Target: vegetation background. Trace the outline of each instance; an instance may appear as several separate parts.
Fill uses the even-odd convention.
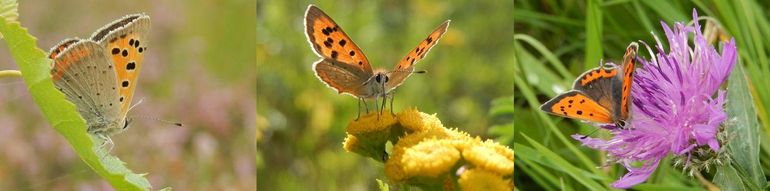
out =
[[[391,68],[434,29],[445,20],[452,19],[447,33],[425,58],[415,67],[419,70],[427,70],[427,74],[413,75],[396,90],[394,110],[398,112],[408,107],[416,107],[425,113],[436,113],[446,127],[456,127],[473,135],[489,138],[506,131],[512,137],[511,121],[512,115],[494,111],[497,105],[512,105],[513,58],[511,1],[449,1],[433,0],[419,1],[399,0],[395,1],[353,0],[329,1],[288,1],[266,0],[257,3],[257,56],[259,93],[257,98],[258,148],[258,170],[261,190],[377,190],[375,179],[385,180],[383,164],[342,150],[347,123],[356,118],[356,98],[338,94],[315,77],[311,65],[320,58],[313,53],[304,33],[304,14],[309,4],[315,4],[333,18],[365,53],[373,67]],[[496,129],[503,132],[494,132],[489,129]]]
[[[514,124],[516,129],[514,148],[516,155],[515,185],[522,190],[586,190],[594,185],[600,185],[598,190],[609,189],[608,184],[627,172],[621,165],[598,168],[605,159],[605,154],[582,146],[567,136],[577,133],[585,134],[595,129],[578,121],[545,115],[538,108],[541,103],[556,95],[554,86],[570,87],[575,77],[587,69],[596,67],[600,58],[616,62],[621,59],[626,46],[633,41],[642,40],[651,45],[655,45],[651,31],[665,42],[665,36],[660,25],[661,20],[670,26],[677,22],[691,22],[693,8],[697,9],[700,16],[709,16],[719,21],[727,32],[736,38],[739,55],[739,65],[744,67],[748,77],[751,92],[762,130],[760,134],[760,151],[761,170],[766,175],[770,174],[770,116],[770,82],[766,78],[770,73],[768,58],[770,47],[770,23],[768,19],[769,2],[752,0],[734,1],[597,0],[576,1],[566,0],[535,1],[531,0],[521,0],[514,3],[515,34],[515,109]],[[645,184],[636,185],[632,190],[704,190],[717,172],[713,169],[704,173],[701,180],[688,176],[680,168],[673,168],[672,159],[667,157]],[[607,137],[607,132],[601,131],[594,136]],[[640,50],[640,55],[649,58],[647,50]],[[753,178],[767,180],[766,176]],[[741,138],[733,141],[746,141]]]
[[[139,79],[135,102],[144,100],[129,113],[134,119],[129,130],[112,137],[115,146],[111,153],[127,163],[127,167],[138,173],[144,172],[155,189],[170,187],[179,190],[255,190],[256,168],[254,161],[255,111],[256,76],[253,53],[254,46],[247,42],[254,42],[255,2],[250,0],[206,1],[50,1],[30,0],[19,3],[19,20],[38,40],[38,46],[46,51],[64,38],[73,37],[88,38],[96,30],[114,20],[133,13],[147,13],[152,19],[149,47]],[[0,190],[110,190],[110,186],[80,160],[69,145],[43,118],[29,96],[21,79],[0,79]],[[6,46],[0,46],[0,70],[16,69]],[[150,118],[181,122],[186,126],[176,127]]]

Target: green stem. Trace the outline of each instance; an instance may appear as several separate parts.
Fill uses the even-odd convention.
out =
[[[22,73],[18,70],[0,70],[0,78],[18,78],[22,77]]]

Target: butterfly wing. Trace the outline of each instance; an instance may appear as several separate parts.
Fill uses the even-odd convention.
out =
[[[117,84],[112,82],[116,81],[116,76],[113,70],[114,65],[109,56],[101,46],[95,42],[88,40],[67,39],[52,49],[49,55],[53,60],[53,65],[51,73],[54,84],[60,91],[64,93],[67,99],[75,104],[80,114],[86,119],[89,126],[89,131],[100,130],[93,127],[104,127],[119,122],[116,114],[120,111],[120,105],[118,98]]]
[[[629,107],[632,99],[631,92],[634,71],[635,69],[636,55],[638,48],[638,43],[632,42],[627,48],[626,52],[624,56],[623,67],[622,89],[621,100],[621,107],[619,115],[621,119],[627,119],[629,115]]]
[[[585,72],[578,77],[573,84],[573,89],[580,91],[606,109],[613,115],[610,116],[617,120],[620,116],[615,115],[620,109],[620,102],[621,92],[617,90],[621,87],[622,83],[621,78],[618,74],[618,70],[616,65],[610,63],[606,66],[602,66]]]
[[[332,19],[317,7],[313,5],[309,5],[305,15],[305,22],[306,36],[315,53],[325,59],[330,59],[336,61],[332,63],[342,64],[346,70],[357,78],[365,80],[373,76],[373,71],[366,57],[361,50]],[[330,86],[340,92],[348,92],[351,90],[341,87],[333,86],[329,82],[325,81]],[[357,95],[355,91],[350,93]],[[318,62],[328,62],[322,60]],[[355,82],[362,83],[365,81]]]
[[[138,76],[142,66],[144,54],[146,52],[148,43],[148,36],[150,25],[150,20],[149,16],[142,14],[129,15],[112,23],[107,25],[94,33],[90,40],[98,42],[109,55],[112,63],[114,62],[116,69],[112,72],[116,74],[116,78],[113,82],[118,86],[119,95],[118,99],[121,105],[119,115],[124,119],[130,107],[133,96],[137,83]]]
[[[559,116],[601,123],[611,123],[613,122],[610,111],[609,111],[589,96],[580,91],[572,90],[557,96],[543,104],[540,108],[543,111]]]
[[[362,86],[362,82],[366,81],[367,79],[355,74],[358,69],[353,66],[331,59],[322,59],[313,64],[313,68],[317,77],[323,81],[327,86],[333,88],[338,91],[339,94],[346,93],[358,97],[362,91],[360,89]]]
[[[407,55],[407,56],[400,60],[388,77],[389,79],[386,85],[386,90],[389,91],[397,87],[402,84],[405,79],[411,75],[414,70],[414,64],[424,58],[431,49],[431,48],[437,44],[439,40],[447,30],[449,24],[452,20],[448,20],[444,22],[431,33],[429,35],[426,39],[420,42],[417,47],[411,50]]]

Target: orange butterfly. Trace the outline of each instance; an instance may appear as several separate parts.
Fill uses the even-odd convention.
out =
[[[341,94],[348,94],[359,99],[359,118],[360,116],[360,105],[362,101],[369,112],[364,99],[383,97],[381,113],[385,106],[386,96],[391,96],[391,114],[393,99],[391,91],[400,85],[413,73],[421,73],[425,71],[414,71],[414,64],[424,58],[431,48],[436,45],[446,31],[450,21],[446,21],[436,29],[424,40],[420,42],[416,48],[409,52],[405,58],[401,59],[391,72],[384,69],[378,69],[373,71],[366,57],[361,50],[332,19],[315,5],[309,5],[305,15],[305,22],[306,36],[314,52],[322,58],[313,64],[313,69],[317,77],[329,87],[335,89]]]
[[[131,103],[137,84],[137,79],[143,63],[148,44],[150,25],[150,16],[143,14],[133,14],[114,21],[98,30],[88,39],[70,38],[64,40],[52,48],[48,57],[53,60],[51,75],[54,84],[66,97],[70,101],[76,105],[79,112],[88,124],[88,132],[106,139],[111,143],[109,136],[121,132],[127,128],[130,121],[127,114],[131,107]]]
[[[573,86],[573,90],[560,94],[542,105],[540,109],[554,115],[571,118],[606,124],[614,124],[616,128],[625,128],[627,119],[629,118],[629,111],[631,100],[631,90],[638,46],[634,41],[628,46],[624,56],[623,65],[620,67],[612,64],[608,67],[602,66],[588,71],[580,75],[575,81]]]

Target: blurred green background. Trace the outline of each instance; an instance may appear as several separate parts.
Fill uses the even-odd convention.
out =
[[[96,30],[114,20],[129,14],[144,12],[151,17],[150,44],[140,76],[134,102],[144,101],[128,114],[135,118],[128,130],[112,138],[115,143],[111,153],[127,163],[127,167],[138,173],[148,173],[147,177],[155,189],[171,187],[177,190],[255,190],[256,168],[254,160],[255,146],[255,107],[256,77],[252,43],[255,37],[255,0],[205,1],[52,1],[31,0],[19,2],[20,23],[38,38],[38,46],[46,51],[64,38],[73,37],[88,38]],[[1,79],[0,85],[0,190],[111,190],[110,186],[82,162],[62,137],[46,122],[26,91],[21,79]],[[0,70],[18,69],[8,53],[6,44],[0,47]],[[182,122],[185,126],[180,128],[151,118]]]
[[[488,138],[493,132],[487,130],[492,126],[511,131],[510,125],[502,127],[498,126],[510,121],[512,115],[493,115],[493,99],[510,104],[513,90],[512,41],[512,1],[443,1],[439,0],[411,1],[405,0],[381,2],[372,0],[314,1],[286,1],[266,0],[257,3],[257,62],[258,68],[257,125],[260,129],[257,136],[259,188],[266,190],[376,190],[376,179],[386,180],[382,164],[342,150],[347,123],[356,118],[357,99],[347,95],[339,95],[314,76],[311,65],[320,58],[313,53],[304,33],[303,16],[309,4],[314,3],[336,21],[367,56],[373,68],[391,68],[434,29],[445,20],[452,19],[447,33],[425,58],[415,66],[417,70],[428,70],[426,74],[413,75],[396,90],[394,110],[398,112],[408,107],[416,107],[425,113],[436,113],[446,127],[456,127],[473,135]]]
[[[660,24],[661,20],[670,26],[677,22],[691,22],[693,8],[697,9],[700,17],[707,16],[720,22],[724,31],[736,39],[739,55],[739,64],[745,68],[761,126],[761,165],[765,175],[770,174],[770,119],[767,110],[770,105],[770,82],[766,78],[770,73],[769,53],[770,47],[770,24],[768,20],[770,4],[766,1],[727,1],[601,0],[576,1],[566,0],[539,1],[535,0],[516,1],[512,10],[515,21],[515,75],[514,119],[515,133],[514,148],[517,154],[514,178],[517,187],[522,190],[584,190],[597,183],[604,189],[610,189],[608,184],[625,174],[626,170],[621,166],[600,167],[606,159],[604,153],[584,147],[568,136],[577,133],[585,134],[596,129],[579,121],[547,115],[538,109],[540,104],[570,87],[576,77],[589,68],[597,67],[599,59],[617,62],[622,58],[626,46],[633,41],[642,40],[653,46],[655,42],[650,32],[654,33],[666,43],[665,35]],[[681,167],[674,168],[671,157],[667,157],[646,183],[635,186],[634,190],[703,190],[707,184],[682,172]],[[716,170],[703,173],[704,180],[711,180]],[[651,58],[646,49],[642,48],[639,55],[645,58]],[[605,131],[601,130],[593,137],[610,137]],[[700,20],[701,26],[706,26],[706,21]]]

